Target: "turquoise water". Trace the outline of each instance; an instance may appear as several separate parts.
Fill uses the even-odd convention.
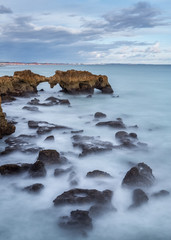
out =
[[[171,196],[157,200],[150,199],[147,204],[132,212],[127,210],[131,203],[131,191],[122,188],[121,183],[125,174],[130,168],[130,163],[144,162],[150,166],[156,179],[154,186],[146,191],[149,197],[153,192],[165,189],[171,192],[171,113],[170,109],[171,97],[170,91],[171,87],[171,66],[139,65],[82,65],[74,66],[8,66],[0,68],[0,76],[7,75],[13,75],[14,71],[29,69],[36,73],[48,76],[54,75],[55,70],[65,70],[69,69],[86,70],[96,74],[106,74],[114,90],[114,95],[103,95],[97,90],[91,99],[84,96],[72,96],[59,93],[59,85],[51,89],[47,83],[39,84],[38,89],[44,88],[45,92],[39,92],[38,98],[42,101],[51,96],[58,96],[69,99],[72,107],[63,106],[39,107],[40,112],[34,113],[22,109],[30,99],[26,98],[19,98],[11,104],[7,103],[3,104],[3,108],[9,119],[15,118],[18,122],[14,136],[22,134],[35,134],[34,130],[28,129],[27,120],[38,120],[68,126],[78,130],[84,129],[83,135],[94,136],[100,136],[100,140],[109,141],[117,145],[115,138],[116,130],[96,127],[93,115],[98,111],[104,112],[107,116],[106,120],[114,120],[120,116],[127,126],[138,125],[138,129],[128,129],[127,132],[136,132],[140,141],[148,144],[148,151],[120,150],[115,150],[106,153],[87,156],[79,160],[77,155],[81,150],[73,148],[70,133],[52,132],[56,140],[52,143],[45,143],[44,140],[49,134],[34,138],[33,143],[43,148],[51,148],[64,153],[68,158],[76,171],[79,188],[95,188],[99,190],[110,189],[114,192],[112,201],[117,210],[95,220],[93,230],[88,233],[87,239],[135,240],[148,239],[171,240]],[[45,185],[43,192],[36,197],[22,192],[18,189],[34,183],[35,179],[30,179],[25,176],[12,178],[6,178],[0,177],[0,239],[19,240],[28,239],[33,240],[76,239],[58,227],[57,223],[59,216],[68,214],[74,207],[68,207],[57,209],[53,207],[53,199],[58,195],[71,188],[68,179],[68,175],[58,178],[53,178],[53,170],[50,169],[46,178],[37,180]],[[10,163],[35,162],[38,154],[25,154],[18,152],[5,156],[0,156],[0,164]],[[105,181],[97,180],[89,180],[85,178],[87,172],[97,169],[102,170],[111,174],[113,178]],[[4,141],[0,139],[0,150],[5,147]],[[74,209],[79,208],[75,205]],[[83,238],[79,235],[78,239]],[[72,154],[67,152],[77,153]]]

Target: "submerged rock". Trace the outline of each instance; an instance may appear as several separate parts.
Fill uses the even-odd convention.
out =
[[[75,188],[63,193],[63,194],[60,195],[53,201],[55,206],[66,204],[84,204],[93,203],[106,204],[111,202],[112,196],[113,195],[112,191],[108,190],[103,191],[99,191],[95,189],[90,189],[92,190],[87,189],[83,189]]]
[[[105,114],[101,112],[97,112],[94,114],[94,118],[106,118],[106,114]]]
[[[46,175],[46,170],[44,166],[44,163],[38,160],[33,164],[32,165],[29,170],[29,175],[34,178],[41,177],[45,177]]]
[[[36,98],[33,99],[29,102],[28,103],[29,105],[40,106],[47,106],[62,105],[70,105],[70,103],[68,99],[61,99],[54,97],[50,97],[44,100],[46,101],[42,103],[40,103],[40,100]]]
[[[152,194],[152,197],[158,198],[165,197],[170,195],[170,192],[166,190],[161,190],[158,192],[156,192]]]
[[[82,149],[82,153],[78,156],[82,157],[92,153],[95,153],[107,151],[111,151],[113,148],[114,147],[112,143],[111,142],[103,141],[100,140],[93,137],[79,135],[75,135],[72,137],[74,141],[73,144],[74,147],[78,147]]]
[[[125,129],[126,127],[122,120],[123,119],[119,119],[119,120],[112,121],[100,122],[95,125],[98,126],[108,126],[116,129],[120,128],[121,129]]]
[[[32,193],[39,193],[42,189],[43,191],[44,185],[40,183],[35,183],[35,184],[28,186],[22,189],[25,191]]]
[[[60,155],[56,150],[46,149],[48,150],[44,150],[40,151],[37,159],[45,164],[45,165],[60,164],[60,165],[63,164],[67,163],[67,159],[64,157],[60,156]]]
[[[54,176],[56,177],[69,173],[71,170],[71,168],[62,169],[60,168],[56,168],[54,171]]]
[[[24,106],[22,109],[30,111],[37,112],[39,111],[38,107],[32,106],[33,107],[28,106]]]
[[[84,210],[78,210],[78,209],[74,211],[71,211],[70,216],[66,216],[60,217],[59,222],[59,226],[65,229],[69,230],[76,231],[76,233],[80,233],[84,235],[86,235],[86,232],[84,231],[91,230],[93,227],[92,220],[89,215],[89,212]]]
[[[10,137],[5,140],[5,143],[9,145],[4,149],[6,150],[1,153],[2,154],[8,154],[15,151],[20,151],[26,153],[33,153],[37,152],[41,150],[41,148],[37,146],[33,143],[30,142],[34,140],[32,139],[35,139],[35,135],[27,135],[23,134],[16,137]]]
[[[37,134],[41,135],[44,134],[51,132],[53,130],[71,130],[71,128],[64,126],[54,124],[46,122],[47,121],[35,121],[31,120],[27,122],[29,123],[28,124],[29,128],[37,129]]]
[[[51,135],[47,137],[46,138],[44,141],[54,141],[55,139],[53,135]]]
[[[148,187],[152,185],[153,185],[155,179],[152,173],[152,169],[147,165],[144,163],[139,163],[139,164],[129,170],[126,174],[122,182],[123,187],[124,186],[133,187]]]
[[[89,210],[89,213],[90,217],[94,218],[97,217],[104,215],[110,212],[115,212],[118,210],[113,206],[111,205],[113,204],[96,204],[92,206],[91,206]]]
[[[135,189],[133,192],[133,198],[132,196],[133,202],[133,204],[128,208],[131,209],[139,207],[148,202],[149,198],[148,197],[144,191],[140,189]]]
[[[111,178],[111,175],[108,173],[103,171],[97,170],[93,170],[95,171],[89,172],[87,173],[86,177],[93,178],[107,178],[105,177],[110,178]]]

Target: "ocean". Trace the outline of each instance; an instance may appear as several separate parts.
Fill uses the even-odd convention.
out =
[[[113,190],[112,204],[118,210],[109,212],[93,219],[93,229],[87,232],[86,239],[91,240],[171,240],[171,193],[169,196],[155,199],[150,195],[163,189],[171,192],[171,93],[171,65],[129,65],[109,64],[107,65],[83,65],[33,66],[0,66],[0,76],[11,75],[16,71],[29,69],[36,73],[47,76],[52,76],[56,70],[64,70],[72,69],[89,71],[95,74],[107,75],[114,92],[111,96],[104,94],[97,90],[89,99],[86,95],[70,95],[62,93],[58,85],[51,89],[48,83],[41,83],[37,90],[44,89],[44,91],[39,91],[37,97],[42,103],[47,98],[51,96],[70,100],[70,106],[61,105],[49,106],[38,106],[39,112],[33,112],[22,109],[35,96],[18,98],[13,103],[2,103],[3,110],[7,115],[7,119],[16,121],[16,131],[12,136],[16,137],[22,134],[35,135],[29,143],[44,149],[55,149],[66,157],[74,170],[78,188],[103,190],[108,189]],[[10,177],[0,176],[0,239],[9,240],[56,240],[85,239],[85,236],[73,234],[58,226],[58,220],[60,216],[69,215],[71,210],[81,209],[86,211],[89,206],[68,206],[54,207],[53,200],[59,195],[72,188],[69,179],[69,174],[54,177],[54,168],[49,168],[45,178],[32,179],[25,175]],[[41,135],[36,135],[36,130],[28,128],[28,120],[43,121],[55,124],[67,126],[75,130],[85,130],[81,135],[96,137],[101,140],[110,142],[115,145],[119,145],[115,135],[118,130],[107,127],[96,127],[95,112],[103,112],[108,116],[100,121],[116,120],[121,117],[127,127],[126,131],[136,133],[140,142],[148,144],[146,148],[134,149],[115,149],[105,152],[93,153],[80,158],[81,149],[73,147],[71,130],[57,130]],[[121,183],[127,171],[133,166],[142,162],[150,166],[155,177],[155,182],[153,186],[144,190],[149,198],[148,203],[131,211],[127,209],[132,203],[132,190],[122,187]],[[0,155],[0,165],[11,163],[35,163],[39,153],[26,153],[15,150],[12,154]],[[36,182],[41,183],[46,187],[38,194],[31,194],[21,191],[21,189]],[[87,171],[100,170],[109,173],[113,178],[100,179],[96,178],[90,179],[86,178]],[[0,141],[0,152],[6,147],[5,141],[9,136]],[[49,135],[53,135],[56,140],[48,142],[43,140]]]

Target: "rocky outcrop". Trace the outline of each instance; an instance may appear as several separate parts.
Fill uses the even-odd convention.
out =
[[[95,75],[87,71],[78,71],[74,70],[62,71],[56,71],[54,75],[50,77],[46,77],[32,72],[29,70],[20,71],[14,72],[14,76],[6,76],[0,77],[0,95],[2,96],[11,95],[16,96],[20,96],[26,93],[33,93],[37,92],[37,86],[42,82],[48,82],[52,88],[56,85],[59,84],[63,90],[63,91],[71,94],[86,93],[93,93],[94,88],[101,90],[103,94],[104,93],[113,93],[113,90],[109,84],[107,76],[103,75]]]
[[[52,87],[59,83],[64,92],[72,94],[85,93],[92,93],[94,92],[94,88],[98,89],[102,91],[102,93],[113,93],[113,91],[109,83],[108,84],[108,80],[107,76],[101,75],[94,75],[91,73],[87,71],[86,71],[67,70],[69,71],[63,72],[65,71],[56,71],[55,75],[49,78],[49,82],[51,86]]]
[[[11,124],[6,121],[4,113],[2,112],[1,103],[1,96],[5,100],[12,96],[21,96],[32,93],[37,93],[37,87],[40,83],[45,82],[49,82],[50,86],[53,87],[57,84],[59,84],[64,92],[71,94],[88,93],[93,93],[95,88],[100,90],[104,93],[114,93],[108,81],[107,76],[98,75],[94,75],[87,71],[83,71],[69,70],[65,72],[63,71],[56,71],[54,76],[48,77],[43,76],[38,74],[36,74],[29,70],[25,70],[23,71],[16,71],[13,76],[4,76],[0,77],[0,139],[5,135],[9,135],[15,131],[15,126]],[[55,98],[47,99],[47,103],[43,103],[45,106],[61,104],[70,105],[69,101],[66,99],[62,100]],[[37,109],[26,109],[29,110],[37,111]],[[42,105],[41,103],[37,102],[37,105]]]
[[[3,136],[8,135],[9,135],[15,132],[15,126],[7,121],[5,117],[5,115],[2,110],[1,105],[1,95],[0,98],[0,140]]]

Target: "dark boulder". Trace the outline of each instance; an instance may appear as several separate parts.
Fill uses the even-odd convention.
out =
[[[44,166],[44,163],[41,161],[37,160],[34,164],[33,163],[29,170],[29,175],[34,178],[41,177],[45,177],[46,175],[46,170]]]
[[[152,169],[147,165],[144,163],[139,163],[139,164],[129,170],[126,174],[122,182],[123,187],[124,186],[133,187],[148,187],[152,185],[153,185],[155,179],[152,173]]]
[[[111,178],[111,175],[108,173],[103,171],[97,170],[93,170],[95,171],[88,172],[86,176],[86,177],[93,178],[97,178],[95,177],[100,178],[107,178],[105,177],[110,178]]]
[[[23,190],[28,192],[31,193],[39,193],[42,189],[43,191],[44,185],[40,183],[36,183],[36,184],[31,185],[24,188],[23,189]]]
[[[90,189],[92,190],[87,189],[83,189],[75,188],[63,193],[63,194],[60,195],[53,201],[55,206],[66,204],[84,204],[93,203],[106,204],[111,202],[112,196],[113,195],[112,191],[108,190],[103,191],[99,191],[95,189]]]
[[[165,190],[160,190],[160,191],[152,194],[152,197],[158,198],[165,197],[170,195],[169,191]]]
[[[119,120],[112,121],[100,122],[95,125],[98,126],[107,126],[117,129],[125,129],[126,127],[122,120],[123,119],[119,119]]]
[[[67,159],[63,157],[61,157],[59,153],[55,150],[47,149],[48,150],[44,150],[40,151],[37,159],[42,162],[46,165],[59,164],[63,164],[67,163]]]
[[[106,114],[105,114],[101,112],[97,112],[94,114],[94,118],[106,118]]]
[[[140,189],[135,189],[133,192],[133,197],[132,195],[133,203],[129,208],[130,209],[136,208],[139,207],[148,202],[149,198],[148,197],[144,191]]]
[[[4,176],[15,175],[19,174],[23,171],[22,170],[21,166],[20,166],[16,164],[6,164],[1,166],[0,167],[0,174]]]

